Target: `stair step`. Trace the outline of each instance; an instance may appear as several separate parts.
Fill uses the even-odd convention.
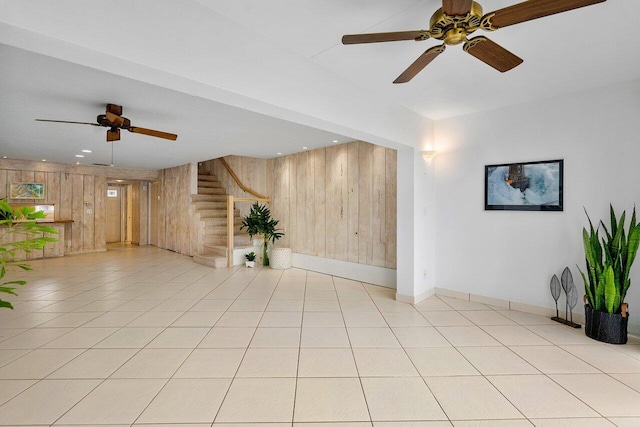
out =
[[[201,219],[214,218],[225,218],[226,221],[226,210],[220,209],[203,209],[201,210],[197,210],[197,212],[200,216]]]
[[[226,256],[222,256],[222,257],[215,253],[211,252],[204,252],[193,255],[193,261],[197,263],[215,268],[223,268],[227,266],[227,260]]]
[[[211,217],[201,218],[201,221],[205,221],[204,222],[205,227],[218,226],[224,226],[226,229],[227,221],[226,216],[221,217]],[[238,228],[242,225],[242,219],[238,217],[235,217],[234,220],[235,227]]]
[[[218,226],[226,226],[227,221],[226,216],[224,217],[205,218],[201,220],[205,222],[205,227]]]
[[[199,180],[198,183],[198,187],[201,188],[223,188],[221,183],[218,181],[207,181]]]
[[[222,195],[226,196],[226,190],[222,187],[221,187],[220,187],[198,186],[198,194],[209,195]]]
[[[226,238],[227,233],[227,229],[226,225],[217,225],[205,226],[205,231],[206,235],[214,235]],[[249,235],[244,231],[240,230],[240,226],[236,224],[234,228],[234,235],[237,236],[243,235],[244,237]]]
[[[192,202],[197,212],[198,210],[219,209],[223,209],[226,214],[226,209],[227,205],[226,202],[222,202],[216,201],[217,202],[201,201],[193,201],[195,202]]]
[[[215,175],[207,174],[198,174],[198,181],[218,181],[217,177]]]
[[[226,194],[220,194],[222,195],[214,194],[202,194],[198,193],[200,194],[193,194],[192,193],[191,198],[193,202],[225,202],[226,204],[226,198],[227,198]]]
[[[209,235],[205,236],[203,241],[204,245],[211,246],[226,246],[227,242],[227,236]],[[244,247],[251,246],[251,241],[247,235],[234,235],[234,247]]]
[[[227,250],[226,246],[207,244],[203,244],[203,248],[206,253],[212,254],[219,257],[223,257],[226,259]]]

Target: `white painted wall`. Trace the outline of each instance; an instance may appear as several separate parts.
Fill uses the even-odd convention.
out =
[[[434,230],[435,210],[434,187],[434,167],[433,160],[426,162],[422,156],[422,150],[433,150],[433,137],[435,128],[432,124],[430,131],[421,141],[417,141],[414,148],[398,149],[397,163],[397,299],[402,301],[415,303],[433,294],[435,287],[435,253],[435,235]]]
[[[575,264],[584,265],[581,230],[587,223],[583,208],[587,209],[592,219],[607,219],[609,202],[618,210],[632,210],[635,202],[640,209],[640,146],[638,127],[640,116],[640,79],[576,94],[435,122],[435,145],[440,154],[435,158],[436,242],[436,282],[438,287],[547,307],[555,306],[549,291],[549,281],[553,273],[560,273],[565,266],[570,266],[578,286],[583,285]],[[484,164],[564,159],[564,212],[534,212],[484,211]],[[632,331],[640,333],[640,261],[636,260],[631,276],[632,284],[626,300],[630,304]]]

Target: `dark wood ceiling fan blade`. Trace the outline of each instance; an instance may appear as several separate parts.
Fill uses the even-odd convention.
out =
[[[102,126],[97,123],[86,122],[70,121],[57,120],[41,119],[35,119],[35,121],[48,122],[61,123],[78,124],[82,124],[96,126]]]
[[[464,16],[468,14],[471,10],[473,1],[471,0],[442,0],[442,10],[446,15],[453,16]]]
[[[399,76],[394,80],[393,84],[405,83],[411,80],[416,75],[421,71],[440,54],[446,49],[445,44],[440,46],[436,46],[431,48],[426,51]]]
[[[490,17],[489,21],[491,29],[496,29],[563,12],[604,2],[605,0],[530,0],[507,7],[485,15],[485,17]]]
[[[106,135],[106,141],[108,142],[119,141],[120,139],[120,129],[116,128],[114,129],[108,129]]]
[[[142,134],[171,140],[175,141],[178,135],[165,132],[149,129],[131,126],[131,127],[127,128],[130,132]]]
[[[359,34],[345,35],[341,38],[344,45],[355,44],[385,42],[411,40],[423,40],[429,37],[428,33],[420,30],[414,31],[393,32],[379,33]]]
[[[496,43],[483,36],[479,36],[471,39],[464,44],[464,50],[473,56],[501,72],[505,72],[510,70],[521,64],[523,60]]]

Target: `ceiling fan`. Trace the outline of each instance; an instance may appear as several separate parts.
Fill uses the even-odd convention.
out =
[[[483,15],[482,6],[473,0],[442,0],[442,8],[438,9],[431,17],[429,29],[425,30],[346,35],[341,39],[344,45],[409,40],[421,41],[432,38],[444,41],[442,45],[429,48],[392,83],[407,83],[446,49],[446,45],[455,45],[464,43],[463,50],[501,72],[509,71],[522,63],[522,59],[484,36],[478,36],[468,40],[467,36],[479,29],[493,31],[508,26],[590,5],[600,3],[607,0],[530,0],[488,13]]]
[[[106,141],[111,142],[120,140],[120,129],[124,129],[133,133],[137,133],[166,139],[173,140],[177,140],[177,135],[160,131],[133,126],[128,118],[122,116],[123,106],[111,104],[106,104],[106,114],[97,115],[96,123],[57,120],[39,119],[34,119],[37,121],[61,123],[82,124],[97,126],[107,127]]]

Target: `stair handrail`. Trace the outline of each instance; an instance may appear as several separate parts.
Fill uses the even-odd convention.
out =
[[[253,195],[259,199],[267,200],[267,204],[269,199],[269,198],[245,186],[240,180],[227,162],[223,157],[217,158],[225,168],[232,178],[237,185],[244,191]]]

